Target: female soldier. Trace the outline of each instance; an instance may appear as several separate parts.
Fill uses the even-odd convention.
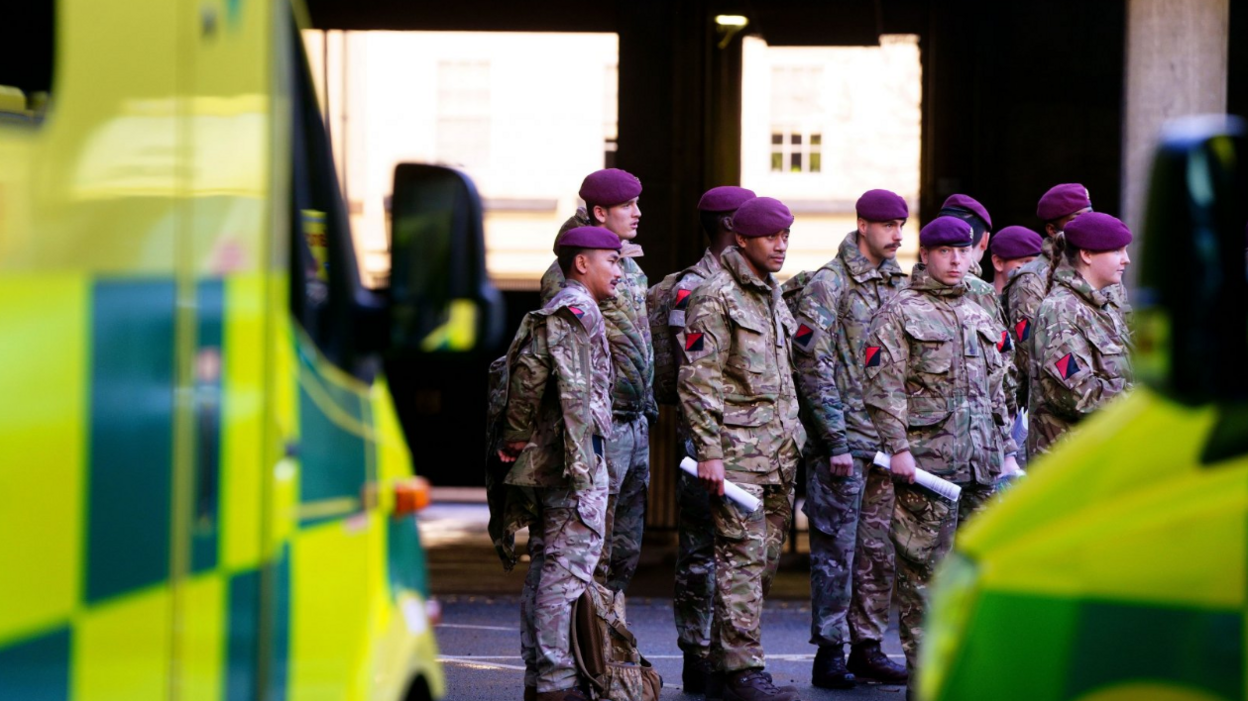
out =
[[[1032,410],[1027,452],[1045,451],[1073,425],[1117,395],[1127,391],[1133,382],[1129,356],[1130,336],[1123,317],[1106,293],[1109,286],[1119,283],[1130,260],[1126,247],[1133,235],[1121,221],[1107,214],[1090,212],[1066,224],[1065,232],[1055,236],[1048,294],[1036,312],[1029,377]]]

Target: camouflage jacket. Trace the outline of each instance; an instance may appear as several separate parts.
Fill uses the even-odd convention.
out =
[[[850,453],[869,460],[879,448],[879,438],[862,402],[863,369],[861,359],[870,322],[879,308],[906,285],[906,277],[894,259],[890,259],[875,267],[858,248],[858,232],[848,234],[841,243],[837,256],[811,275],[792,278],[786,286],[801,286],[796,295],[786,294],[798,325],[793,341],[795,374],[810,438],[809,454],[821,457]]]
[[[616,288],[616,299],[602,302],[600,306],[606,323],[606,331],[611,347],[615,378],[612,394],[614,414],[619,418],[630,420],[645,413],[652,420],[658,415],[652,388],[654,367],[649,323],[646,308],[647,277],[632,257],[621,257],[620,264],[623,276]],[[557,293],[564,279],[556,261],[542,277],[540,295],[543,305]]]
[[[611,430],[610,391],[612,371],[603,318],[595,301],[581,284],[571,281],[544,307],[525,316],[506,355],[491,364],[491,390],[487,428],[487,464],[486,483],[490,512],[489,532],[507,570],[515,565],[514,533],[531,524],[537,513],[530,487],[568,487],[575,489],[606,483],[605,465],[600,456]],[[493,454],[504,442],[528,441],[515,463],[501,463]]]
[[[1132,368],[1129,354],[1131,341],[1119,307],[1113,304],[1106,291],[1095,291],[1075,269],[1064,263],[1056,271],[1052,290],[1039,307],[1035,317],[1030,371],[1032,408],[1028,441],[1029,452],[1046,450],[1070,427],[1114,397],[1130,389],[1132,382]]]
[[[1048,281],[1054,245],[1052,238],[1045,237],[1040,256],[1016,270],[1006,282],[1001,295],[1001,303],[1008,329],[1012,332],[1014,339],[1014,361],[1017,384],[1017,407],[1028,408],[1029,402],[1032,337],[1038,308],[1049,292]],[[1129,320],[1131,309],[1125,288],[1119,283],[1106,288],[1104,293],[1125,325]]]
[[[678,395],[698,460],[722,459],[733,480],[749,483],[789,483],[793,479],[797,457],[806,437],[798,415],[798,403],[792,375],[789,339],[797,327],[782,298],[780,287],[771,274],[764,280],[755,275],[738,249],[729,246],[719,258],[723,268],[705,281],[691,296],[684,331],[678,336],[685,360],[679,371]],[[791,464],[781,464],[780,455],[794,455]],[[786,441],[795,441],[790,450],[784,450]]]
[[[872,322],[863,360],[866,374],[863,399],[887,452],[894,454],[910,449],[918,467],[956,482],[991,484],[999,473],[1005,453],[1014,452],[1001,378],[1005,361],[1000,346],[1002,328],[996,320],[966,296],[965,282],[951,287],[934,280],[922,265],[915,265],[909,288],[899,293],[883,307]]]
[[[648,291],[646,305],[648,313],[654,354],[654,392],[657,403],[675,406],[678,402],[676,388],[677,378],[683,355],[680,351],[676,337],[685,326],[685,319],[692,293],[707,279],[723,268],[718,259],[709,249],[697,263],[683,270],[670,274]]]
[[[978,262],[973,262],[971,268],[965,278],[967,286],[966,296],[987,311],[1003,329],[1001,341],[1003,357],[1007,360],[1003,368],[1004,375],[1003,380],[1009,414],[1012,420],[1017,411],[1018,372],[1014,362],[1014,341],[1008,332],[1008,328],[1000,297],[993,286],[981,277],[982,270]]]

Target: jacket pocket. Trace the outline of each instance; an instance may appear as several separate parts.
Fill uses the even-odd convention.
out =
[[[773,420],[775,413],[774,404],[766,403],[753,405],[725,407],[723,417],[723,422],[725,426],[748,427],[758,427],[767,425]]]
[[[911,396],[907,397],[908,426],[912,428],[923,428],[935,426],[943,423],[951,414],[948,400],[942,396],[928,395],[926,396]]]
[[[927,374],[941,374],[948,373],[952,366],[954,350],[953,337],[950,330],[928,320],[911,318],[906,320],[905,332],[911,339],[910,359],[912,368],[915,372]]]

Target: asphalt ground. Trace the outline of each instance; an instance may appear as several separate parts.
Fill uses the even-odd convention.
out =
[[[523,694],[523,665],[519,650],[519,596],[526,564],[522,561],[513,572],[505,573],[484,530],[488,517],[484,504],[436,504],[423,511],[419,520],[428,558],[433,595],[442,603],[442,621],[436,628],[447,685],[446,700],[520,700]],[[808,556],[803,552],[804,538],[798,538],[796,550],[787,553],[763,614],[763,643],[767,652],[768,668],[779,685],[791,684],[801,689],[802,699],[875,699],[897,701],[904,699],[904,686],[861,685],[851,690],[826,690],[810,687],[810,668],[816,648],[809,643],[810,621]],[[642,653],[652,662],[665,681],[661,699],[701,699],[680,689],[681,653],[677,646],[671,606],[675,550],[664,533],[646,540],[637,576],[628,590],[628,626],[637,636]],[[884,650],[897,661],[903,662],[894,619],[884,642]]]

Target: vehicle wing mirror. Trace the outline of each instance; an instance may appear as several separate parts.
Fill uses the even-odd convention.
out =
[[[497,345],[503,329],[503,304],[500,293],[491,285],[486,272],[482,206],[477,190],[468,176],[457,170],[434,165],[403,163],[396,166],[391,204],[391,350],[395,352],[464,352]]]

